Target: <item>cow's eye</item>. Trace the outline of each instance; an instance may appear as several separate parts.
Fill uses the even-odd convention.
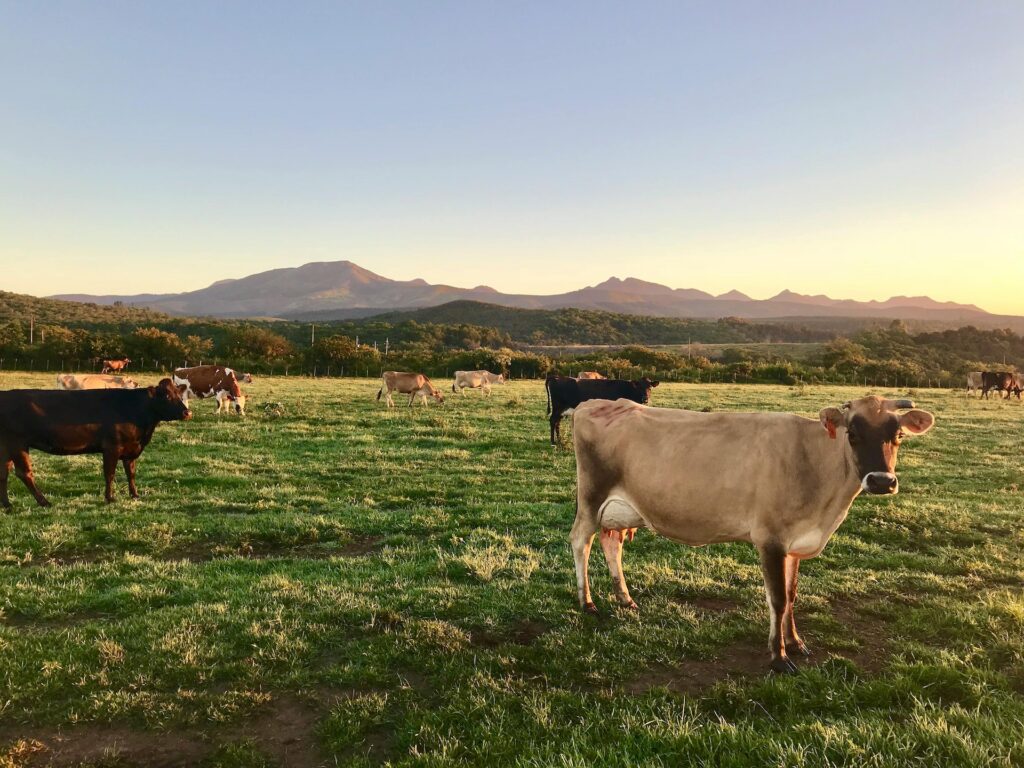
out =
[[[905,433],[901,430],[896,433],[895,438],[895,442],[899,442],[903,440],[905,436]]]

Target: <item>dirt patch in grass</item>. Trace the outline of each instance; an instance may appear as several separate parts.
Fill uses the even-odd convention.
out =
[[[662,687],[677,693],[695,694],[725,679],[739,677],[765,676],[768,668],[768,656],[764,644],[751,639],[742,639],[714,652],[713,656],[708,658],[682,660],[676,667],[663,667],[647,670],[625,684],[625,689],[631,693],[638,694]]]
[[[644,693],[660,686],[679,693],[696,694],[724,679],[763,676],[768,673],[769,656],[764,638],[759,636],[740,640],[714,652],[708,658],[683,660],[677,665],[646,670],[625,684],[625,688],[631,693]],[[793,656],[798,667],[818,666],[834,656],[849,660],[866,673],[875,674],[881,671],[890,656],[891,630],[883,620],[864,615],[853,601],[837,600],[831,606],[833,619],[847,630],[849,638],[857,643],[857,648],[834,648],[823,642],[815,642],[816,632],[804,633],[804,638],[813,651],[811,657]],[[735,604],[725,600],[709,600],[710,605],[701,609],[723,611],[735,608]],[[813,617],[807,621],[813,627]],[[686,601],[695,605],[699,601]]]
[[[474,630],[471,634],[471,644],[477,647],[493,648],[508,644],[528,647],[549,631],[550,627],[546,623],[530,619],[524,619],[519,621],[502,631],[488,629]]]
[[[81,726],[48,730],[8,727],[0,731],[0,761],[6,758],[15,766],[73,766],[103,762],[114,762],[151,768],[174,768],[197,765],[219,748],[239,744],[249,744],[285,768],[301,768],[325,765],[331,762],[319,747],[315,729],[325,710],[350,693],[326,688],[315,691],[311,697],[303,698],[290,694],[283,695],[242,723],[214,730],[150,732],[119,726]]]

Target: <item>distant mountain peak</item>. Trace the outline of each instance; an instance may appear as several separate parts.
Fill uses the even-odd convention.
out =
[[[986,317],[987,313],[973,305],[934,301],[927,297],[893,297],[884,301],[837,300],[823,295],[803,295],[787,289],[767,300],[756,300],[735,289],[717,296],[696,289],[674,288],[633,277],[612,277],[593,286],[555,295],[504,294],[485,284],[470,289],[429,283],[422,279],[391,280],[347,260],[309,262],[298,267],[273,269],[237,279],[220,280],[203,289],[177,294],[122,296],[69,295],[54,297],[107,304],[119,301],[179,315],[206,316],[300,317],[314,313],[375,310],[379,312],[432,307],[456,300],[471,300],[486,296],[491,303],[514,307],[544,309],[568,307],[658,316],[709,318],[732,316],[760,319],[803,316],[866,317],[886,319],[938,319],[954,317],[969,321]]]

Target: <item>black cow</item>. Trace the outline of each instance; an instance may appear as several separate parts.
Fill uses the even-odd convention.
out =
[[[550,415],[551,444],[555,445],[561,442],[560,423],[563,416],[577,407],[582,402],[595,399],[614,400],[625,398],[640,404],[647,404],[650,399],[650,390],[660,384],[645,377],[636,381],[612,379],[588,379],[580,380],[555,374],[548,374],[545,383],[548,403],[546,413]]]
[[[987,399],[990,390],[1005,391],[1005,398],[1008,400],[1015,386],[1014,375],[1008,372],[982,372],[982,397]]]
[[[104,475],[106,483],[105,498],[108,503],[113,500],[113,483],[117,461],[122,460],[132,498],[139,498],[135,483],[135,462],[149,442],[159,421],[191,419],[191,412],[181,400],[178,390],[169,379],[162,379],[157,386],[127,390],[118,389],[73,391],[49,390],[12,390],[0,392],[0,505],[9,509],[8,478],[11,465],[41,507],[50,505],[35,485],[29,454],[31,448],[52,454],[67,455],[102,453]]]

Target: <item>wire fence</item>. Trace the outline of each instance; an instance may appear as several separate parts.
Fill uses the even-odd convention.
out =
[[[619,371],[611,370],[600,372],[611,378],[648,378],[681,383],[746,384],[825,385],[861,386],[865,388],[920,389],[965,389],[965,377],[956,375],[875,376],[853,373],[828,372],[822,375],[804,376],[795,371],[784,376],[758,375],[757,369],[742,373],[721,369],[687,369],[660,371],[637,366]],[[259,364],[235,367],[217,360],[175,361],[151,358],[133,360],[121,374],[129,376],[143,374],[168,375],[177,368],[203,364],[228,365],[240,373],[250,373],[255,376],[273,376],[319,378],[380,378],[385,368],[347,365]],[[103,363],[92,360],[63,358],[49,359],[0,357],[0,371],[39,373],[99,373]],[[504,371],[509,379],[543,379],[549,371],[573,376],[585,369],[559,365],[552,369],[531,365],[518,365],[514,362]],[[454,375],[454,370],[420,366],[429,376],[450,378]]]

